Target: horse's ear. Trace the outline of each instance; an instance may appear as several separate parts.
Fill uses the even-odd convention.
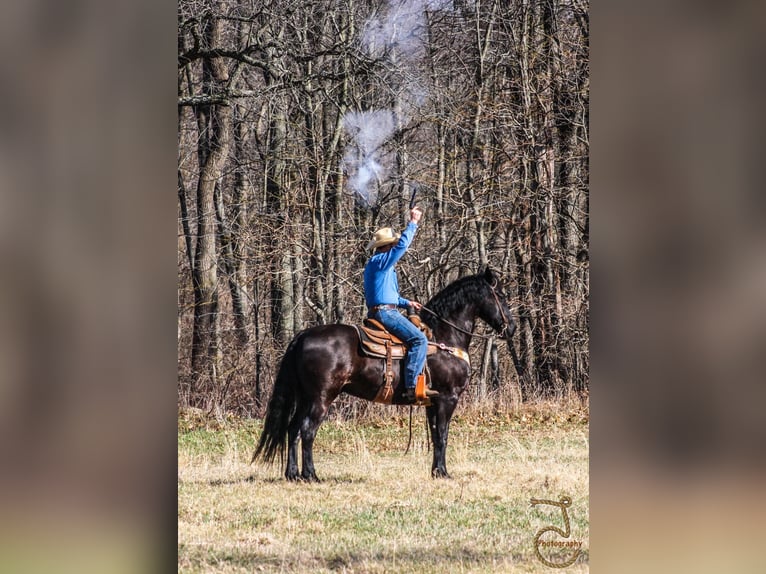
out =
[[[495,285],[494,284],[496,280],[493,272],[489,266],[490,265],[487,265],[484,272],[484,277],[487,282],[491,285]]]

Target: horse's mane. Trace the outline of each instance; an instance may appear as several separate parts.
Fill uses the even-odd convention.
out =
[[[486,290],[487,284],[483,274],[477,274],[461,278],[449,284],[438,293],[427,303],[426,307],[441,317],[449,317],[455,312],[463,309],[468,305],[479,301],[486,296]],[[424,322],[433,328],[436,320],[432,313],[421,313]]]

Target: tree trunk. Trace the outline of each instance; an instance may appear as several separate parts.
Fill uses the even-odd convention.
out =
[[[234,135],[235,153],[238,165],[235,177],[231,207],[232,216],[230,222],[226,222],[225,209],[221,205],[221,215],[227,241],[227,248],[224,253],[228,260],[229,271],[228,275],[229,287],[232,299],[234,325],[236,334],[242,348],[246,348],[249,341],[250,306],[247,293],[246,252],[244,236],[246,229],[246,214],[248,199],[248,180],[244,169],[245,145],[247,130],[241,106],[237,106],[236,111]]]
[[[192,347],[192,366],[194,390],[198,390],[207,378],[213,387],[217,387],[216,374],[219,370],[212,365],[219,353],[217,339],[218,289],[216,237],[215,187],[222,173],[230,145],[231,133],[232,109],[226,105],[212,105],[201,111],[200,120],[210,119],[205,128],[211,134],[199,155],[202,159],[197,188],[197,204],[198,224],[193,273],[193,282],[195,299]],[[203,71],[209,91],[218,89],[228,81],[228,73],[222,58],[212,58],[205,61]],[[214,46],[219,45],[221,34],[221,20],[212,17],[207,24],[206,34],[209,45]]]

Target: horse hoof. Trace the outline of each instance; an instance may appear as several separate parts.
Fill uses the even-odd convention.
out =
[[[437,478],[447,479],[451,479],[451,477],[448,472],[444,469],[437,468],[432,470],[432,478],[436,479]]]
[[[321,482],[319,478],[316,475],[312,474],[313,475],[309,475],[303,476],[301,477],[304,482],[313,483],[319,483]]]
[[[297,482],[303,479],[296,473],[294,474],[286,474],[285,477],[287,481],[293,482]]]

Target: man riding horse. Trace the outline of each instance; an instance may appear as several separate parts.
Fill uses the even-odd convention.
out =
[[[419,393],[412,390],[417,384],[427,353],[426,338],[397,311],[401,307],[428,310],[428,318],[424,321],[433,333],[433,352],[427,359],[432,388],[430,404],[424,404],[433,446],[432,477],[447,477],[446,453],[450,422],[460,397],[468,386],[471,372],[469,349],[476,320],[481,319],[507,342],[516,366],[519,362],[513,350],[512,337],[516,328],[499,277],[488,267],[478,274],[461,277],[446,286],[422,306],[399,295],[395,266],[412,242],[422,215],[421,210],[413,206],[409,223],[401,235],[389,228],[378,230],[368,247],[376,249],[366,266],[364,274],[365,297],[371,316],[389,329],[409,346],[403,378],[407,388],[406,396],[393,371],[390,353],[385,359],[364,353],[360,327],[343,324],[319,324],[300,331],[289,344],[280,362],[260,437],[253,458],[271,462],[278,456],[285,461],[285,477],[289,480],[317,481],[313,455],[313,446],[317,432],[332,403],[343,393],[373,402],[394,382],[394,389],[385,404],[402,404],[417,401]]]
[[[428,341],[424,333],[410,321],[400,314],[398,309],[409,307],[418,312],[422,306],[419,302],[405,299],[399,293],[398,281],[395,266],[405,253],[412,242],[423,214],[417,206],[410,210],[410,220],[402,233],[394,233],[393,229],[388,227],[377,230],[366,248],[375,250],[364,268],[364,293],[369,317],[379,321],[391,333],[403,341],[408,350],[404,360],[404,380],[405,390],[403,397],[406,403],[413,404],[416,400],[415,390],[418,376],[423,370],[426,361]],[[435,396],[439,393],[428,388],[425,392],[427,397]]]

